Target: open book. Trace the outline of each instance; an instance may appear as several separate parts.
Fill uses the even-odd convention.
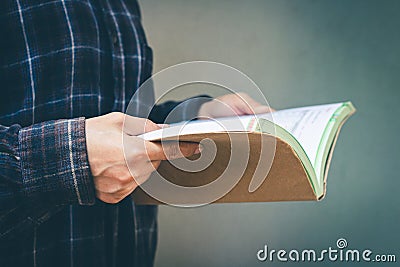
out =
[[[242,156],[247,153],[248,164],[240,166],[236,162],[237,170],[231,173],[241,173],[237,182],[231,190],[213,202],[256,202],[298,200],[319,200],[325,195],[326,187],[326,180],[331,158],[337,137],[341,127],[348,117],[354,113],[355,109],[351,102],[330,104],[280,110],[272,113],[223,118],[214,120],[198,120],[184,123],[174,124],[167,128],[143,134],[142,139],[153,141],[168,141],[175,140],[197,142],[207,139],[211,140],[216,151],[213,159],[209,166],[199,171],[192,171],[182,170],[174,164],[163,162],[158,171],[165,178],[171,182],[184,186],[200,186],[217,179],[235,156]],[[137,189],[133,195],[136,203],[151,204],[163,202],[162,199],[155,199],[149,196],[141,189]],[[190,199],[181,199],[176,202],[192,202]],[[202,154],[208,150],[206,142]],[[192,203],[197,203],[196,196]],[[234,144],[238,147],[234,152]]]

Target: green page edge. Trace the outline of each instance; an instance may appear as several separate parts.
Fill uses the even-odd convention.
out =
[[[334,113],[325,128],[319,146],[318,146],[316,158],[314,164],[315,167],[314,170],[321,185],[323,190],[326,166],[326,162],[329,156],[330,151],[333,143],[337,135],[340,128],[344,123],[356,110],[351,102],[344,102]]]
[[[334,113],[325,128],[319,145],[317,150],[317,154],[315,164],[316,168],[314,168],[304,149],[295,137],[283,128],[268,120],[262,119],[258,119],[258,123],[253,124],[252,130],[273,135],[283,140],[289,144],[298,156],[308,176],[310,183],[315,194],[318,199],[324,194],[325,163],[329,155],[329,152],[340,127],[356,110],[351,102],[344,102]]]

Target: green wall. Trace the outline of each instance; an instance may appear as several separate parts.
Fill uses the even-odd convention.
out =
[[[154,72],[174,64],[194,60],[210,60],[228,64],[244,72],[258,84],[272,106],[278,109],[283,108],[347,100],[351,100],[359,110],[344,126],[335,151],[328,179],[328,190],[326,198],[320,202],[240,204],[222,204],[190,209],[161,207],[159,217],[160,230],[156,266],[286,266],[291,264],[257,261],[256,253],[265,243],[276,249],[323,249],[334,245],[337,239],[343,237],[347,239],[350,248],[370,249],[377,253],[396,254],[399,263],[400,212],[399,189],[400,144],[399,140],[400,122],[400,1],[315,1],[309,0],[257,1],[141,0],[144,24],[150,44],[153,48],[155,60]],[[344,264],[327,262],[323,266],[339,266]],[[309,263],[293,263],[292,266],[309,266]],[[378,266],[396,266],[392,263]]]

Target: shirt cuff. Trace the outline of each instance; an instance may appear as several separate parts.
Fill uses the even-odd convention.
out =
[[[187,121],[194,120],[198,118],[198,112],[201,106],[205,103],[209,101],[213,100],[213,98],[207,95],[198,95],[200,96],[193,97],[180,102],[170,101],[165,102],[161,104],[154,106],[150,114],[149,118],[153,121],[157,123],[174,123],[182,121]]]
[[[71,119],[52,121],[40,123],[21,129],[19,133],[19,145],[23,186],[23,192],[27,197],[40,199],[46,201],[54,201],[54,204],[69,204],[78,203],[82,205],[91,205],[95,203],[95,193],[93,179],[91,175],[86,146],[85,123],[85,118],[79,118],[77,119]]]

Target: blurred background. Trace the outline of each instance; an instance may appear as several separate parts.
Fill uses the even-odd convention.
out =
[[[339,0],[335,1],[317,0],[264,0],[260,1],[196,0],[141,0],[141,6],[144,25],[150,45],[154,52],[154,73],[174,64],[196,60],[208,60],[224,63],[240,70],[249,76],[261,89],[272,106],[277,109],[351,100],[359,111],[343,127],[335,150],[328,179],[327,196],[322,202],[262,203],[254,204],[220,204],[190,209],[161,207],[159,215],[159,244],[157,253],[156,266],[309,266],[312,263],[295,263],[259,262],[255,254],[266,244],[273,249],[323,249],[336,246],[336,239],[347,238],[348,247],[362,250],[367,248],[378,254],[396,254],[398,263],[400,259],[400,203],[399,199],[400,131],[400,1]],[[325,261],[319,265],[328,266],[339,266],[344,264]],[[375,266],[396,266],[396,263],[380,263]]]

